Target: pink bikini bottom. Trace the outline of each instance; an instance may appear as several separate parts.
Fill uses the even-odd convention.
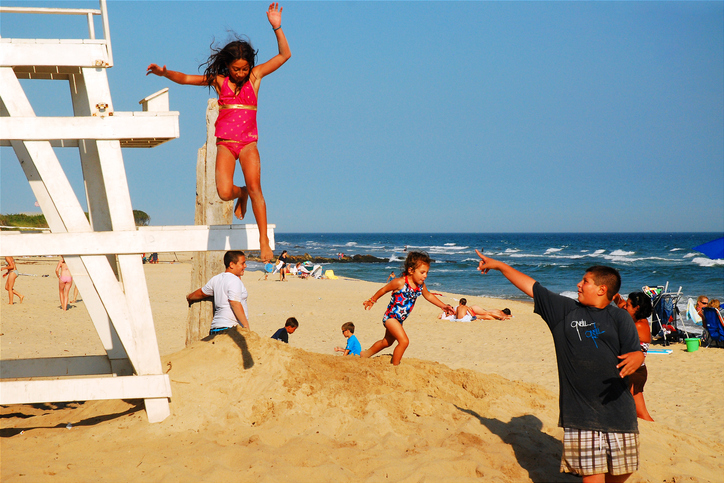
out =
[[[227,140],[217,140],[216,145],[219,146],[223,146],[227,148],[231,152],[235,159],[238,159],[240,153],[243,148],[252,143],[257,141],[246,142]]]

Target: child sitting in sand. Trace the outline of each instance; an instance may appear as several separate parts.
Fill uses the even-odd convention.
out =
[[[267,233],[267,221],[266,204],[261,190],[260,173],[260,158],[257,146],[257,96],[262,78],[274,72],[292,56],[281,26],[282,9],[275,2],[268,7],[267,16],[276,38],[279,53],[263,64],[256,65],[256,52],[247,40],[238,39],[219,49],[214,49],[206,64],[204,75],[189,75],[152,64],[148,66],[147,73],[165,77],[178,84],[214,87],[219,97],[219,114],[216,123],[217,150],[216,165],[216,185],[219,197],[224,201],[237,200],[234,210],[235,216],[240,219],[245,218],[247,199],[251,199],[252,207],[260,233],[260,257],[263,263],[270,261],[273,256]],[[237,158],[240,163],[247,186],[241,187],[234,185],[234,173]]]
[[[362,357],[367,358],[390,346],[397,340],[397,345],[394,350],[391,363],[398,366],[402,357],[409,344],[409,340],[402,324],[409,315],[415,304],[417,298],[421,295],[431,303],[441,308],[448,314],[454,314],[453,308],[449,305],[442,302],[434,295],[429,292],[424,283],[428,275],[431,261],[429,256],[423,252],[409,252],[405,260],[403,276],[392,280],[363,303],[366,310],[370,310],[380,297],[389,292],[393,292],[390,302],[383,316],[383,324],[386,330],[384,338],[376,342],[367,350],[361,353]]]
[[[277,330],[270,338],[278,340],[288,343],[289,341],[289,335],[295,332],[299,325],[297,320],[295,317],[291,317],[286,320],[284,327]]]
[[[348,322],[342,325],[342,333],[345,338],[347,338],[347,343],[345,348],[337,347],[334,348],[335,352],[343,352],[345,356],[350,354],[359,356],[361,352],[361,345],[360,343],[354,334],[355,326],[353,322]]]
[[[577,286],[578,301],[549,291],[533,279],[504,263],[477,253],[480,258],[478,270],[484,274],[491,270],[498,270],[516,287],[534,299],[534,312],[540,315],[548,326],[553,336],[559,371],[559,426],[564,427],[564,446],[560,470],[583,476],[583,482],[624,482],[639,466],[639,440],[636,410],[633,397],[628,388],[627,377],[635,372],[644,360],[636,328],[627,312],[610,304],[620,287],[621,281],[618,271],[610,267],[596,266],[589,268]]]

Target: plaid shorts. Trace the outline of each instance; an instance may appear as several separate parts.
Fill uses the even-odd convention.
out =
[[[612,475],[622,475],[632,473],[638,469],[639,463],[639,435],[635,433],[622,433],[593,431],[564,428],[564,448],[560,471],[584,476],[608,473]]]

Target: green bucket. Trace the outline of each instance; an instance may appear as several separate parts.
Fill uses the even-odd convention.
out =
[[[687,351],[689,352],[693,352],[698,350],[700,345],[701,340],[698,338],[686,338],[685,341],[687,347]]]

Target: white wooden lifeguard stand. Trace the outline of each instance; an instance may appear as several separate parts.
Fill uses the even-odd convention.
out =
[[[135,227],[121,147],[153,147],[179,136],[178,112],[169,112],[168,88],[143,99],[143,112],[116,112],[113,107],[106,70],[113,65],[106,0],[100,0],[100,9],[81,9],[0,7],[0,15],[23,13],[81,15],[88,17],[89,39],[0,39],[0,145],[13,147],[52,233],[34,234],[3,232],[0,236],[0,256],[64,255],[107,355],[0,361],[0,401],[1,405],[110,399],[143,399],[149,422],[160,422],[169,415],[170,379],[163,373],[141,256],[145,252],[228,250],[259,250],[259,235],[257,225]],[[37,117],[18,79],[47,79],[69,81],[74,117]],[[54,152],[53,147],[78,147],[89,215],[88,220]],[[96,39],[93,16],[101,16],[104,38]],[[273,224],[268,231],[273,248]]]

